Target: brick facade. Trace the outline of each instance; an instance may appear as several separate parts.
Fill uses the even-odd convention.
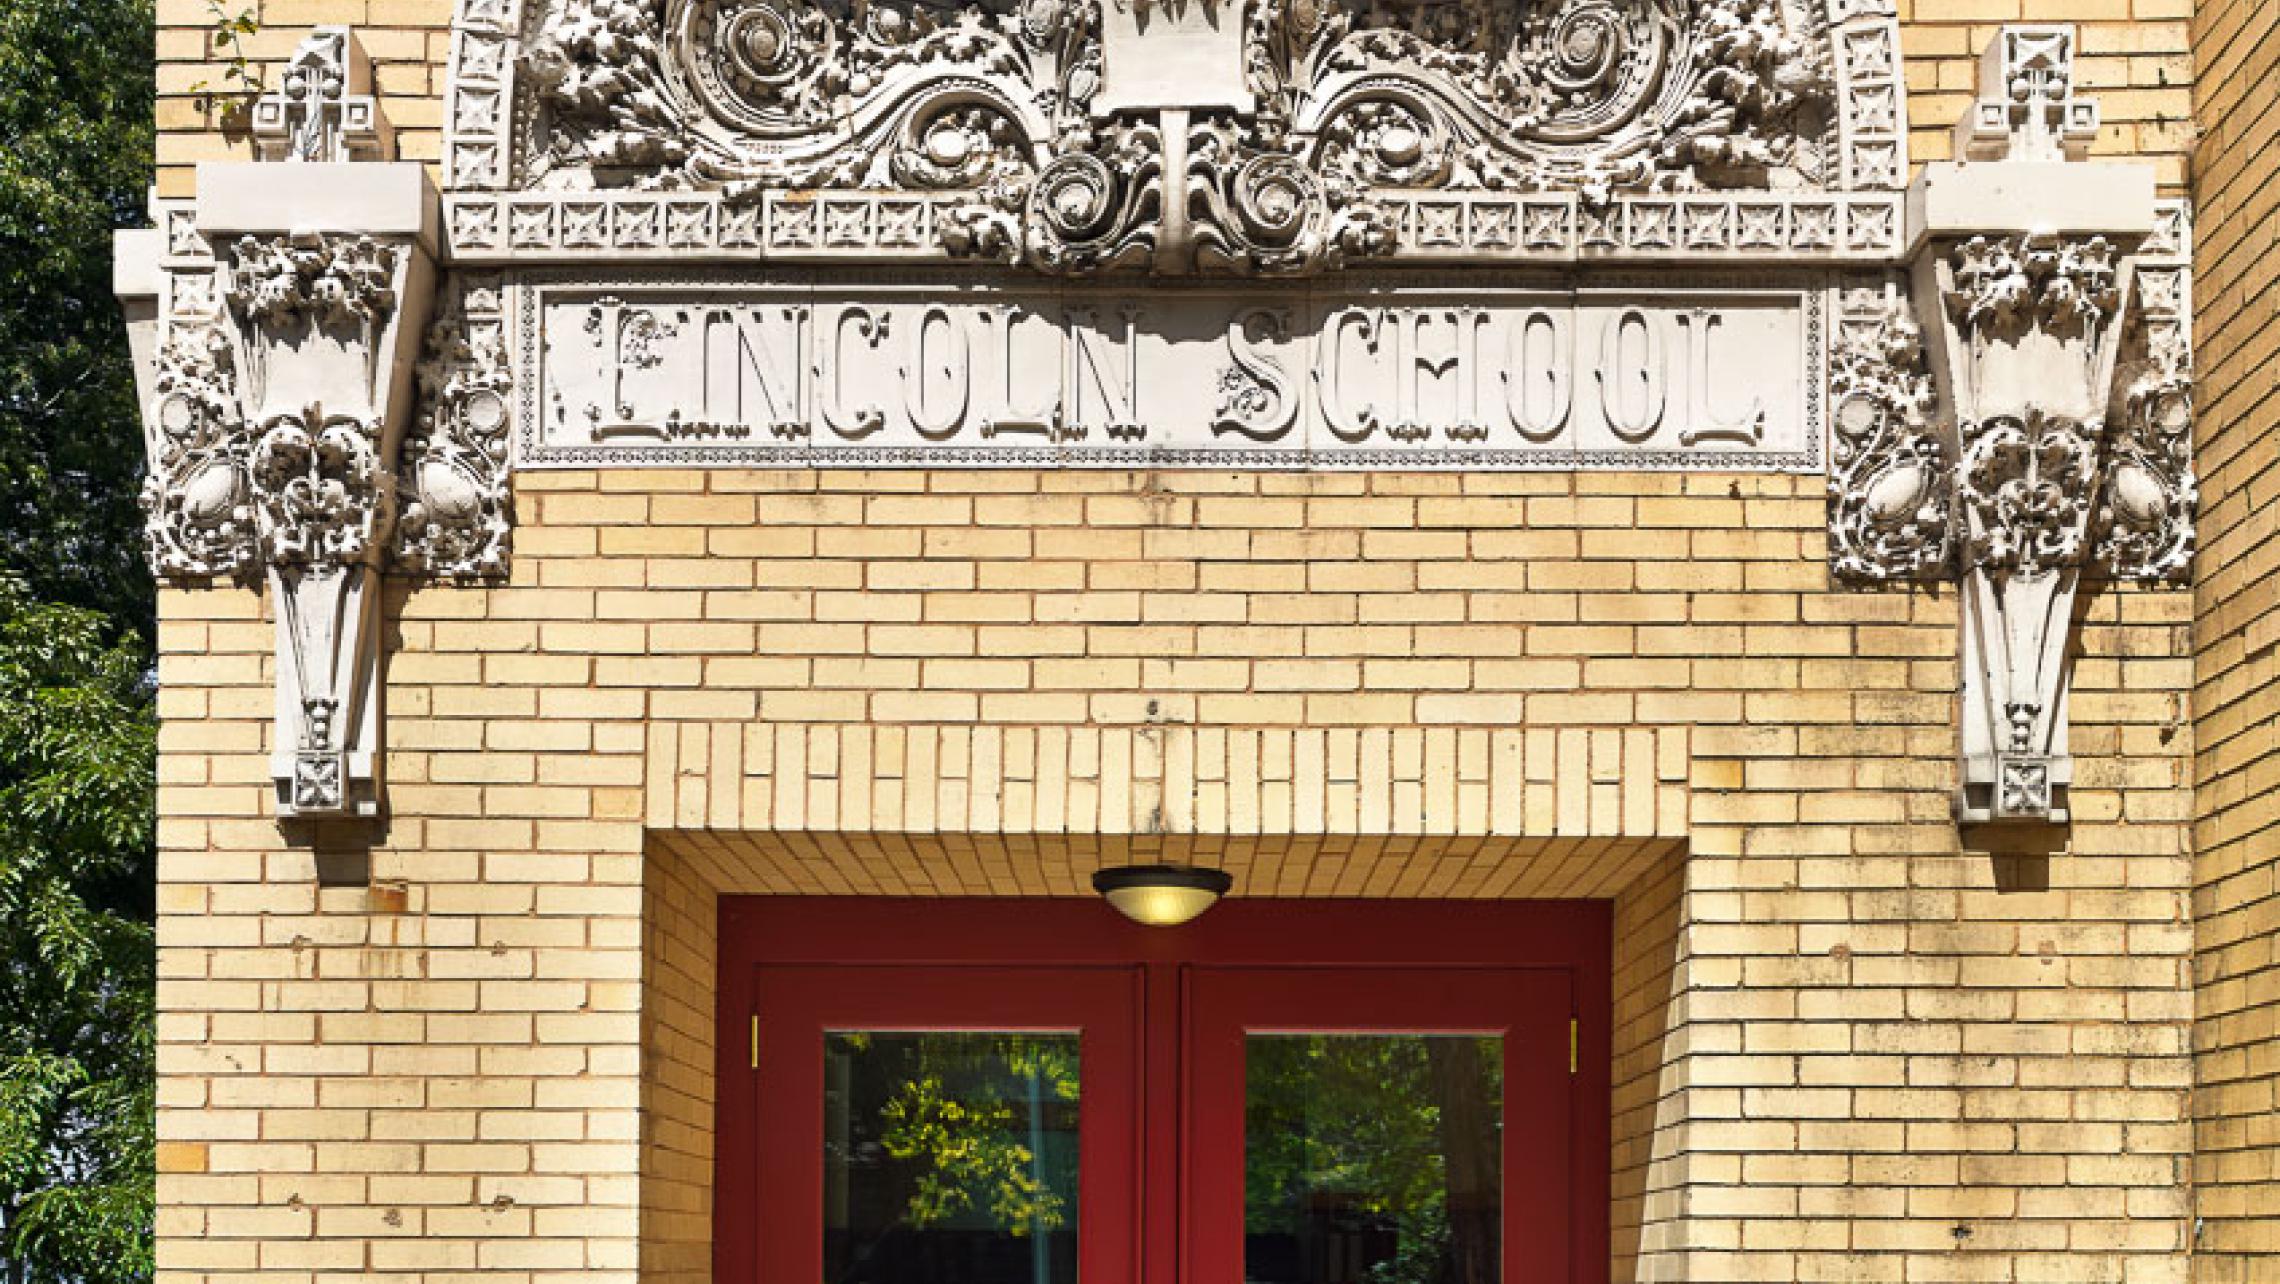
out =
[[[499,588],[390,588],[386,824],[280,827],[268,812],[273,635],[259,594],[212,588],[162,594],[160,1265],[168,1282],[708,1280],[715,900],[721,893],[1077,894],[1095,865],[1156,855],[1228,866],[1254,895],[1613,898],[1616,906],[1615,1279],[2184,1282],[2200,1215],[2202,1279],[2249,1280],[2274,1230],[2272,885],[2257,697],[2270,664],[2265,531],[2252,510],[2263,450],[2255,297],[2269,16],[2248,0],[2200,14],[2207,549],[2197,593],[2110,587],[2084,595],[2074,699],[2075,821],[2056,844],[1967,849],[1949,817],[1958,683],[1953,590],[1844,591],[1830,586],[1821,479],[1714,476],[548,472],[517,477],[513,581]],[[2041,18],[2083,23],[2082,79],[2106,109],[2102,154],[2148,156],[2181,195],[2195,118],[2187,0],[1916,0],[1906,28],[1918,159],[1941,156],[1993,23]],[[255,53],[282,58],[310,23],[356,24],[408,157],[438,153],[447,0],[268,0]],[[161,192],[185,194],[194,161],[243,154],[192,98],[214,75],[201,4],[161,0]]]
[[[2274,842],[2280,751],[2270,736],[2276,612],[2269,578],[2280,557],[2260,495],[2275,469],[2273,398],[2266,370],[2272,338],[2269,276],[2274,249],[2271,171],[2280,153],[2271,123],[2271,73],[2280,49],[2280,15],[2268,6],[2209,0],[2195,18],[2200,144],[2195,160],[2203,233],[2200,261],[2201,425],[2197,451],[2206,496],[2196,612],[2195,900],[2197,1021],[2196,1182],[2203,1280],[2246,1281],[2263,1277],[2280,1245],[2280,973],[2273,947],[2280,909]]]

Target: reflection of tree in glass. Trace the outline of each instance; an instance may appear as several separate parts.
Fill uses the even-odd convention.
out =
[[[1247,1279],[1275,1284],[1494,1284],[1498,1278],[1502,1042],[1486,1038],[1403,1036],[1255,1036],[1247,1041],[1246,1195]]]
[[[909,1163],[910,1194],[901,1221],[915,1231],[945,1225],[977,1210],[985,1211],[996,1229],[1018,1238],[1059,1228],[1068,1219],[1067,1200],[1041,1169],[1032,1110],[1044,1102],[1077,1103],[1081,1090],[1076,1037],[1005,1034],[935,1034],[878,1040],[866,1033],[834,1034],[833,1041],[856,1055],[901,1054],[892,1074],[900,1080],[876,1109],[877,1142],[891,1158]]]

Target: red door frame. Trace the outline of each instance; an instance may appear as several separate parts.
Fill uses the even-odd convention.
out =
[[[758,1136],[787,1139],[758,1151],[755,1178],[756,1207],[775,1217],[816,1227],[820,1233],[761,1236],[755,1252],[760,1280],[823,1279],[823,1203],[822,1050],[825,1031],[852,1029],[909,1031],[971,1029],[1032,1032],[1082,1031],[1083,1098],[1079,1113],[1080,1278],[1100,1284],[1139,1284],[1129,1265],[1139,1259],[1139,1203],[1130,1175],[1139,1163],[1138,1098],[1141,974],[1137,967],[1059,967],[816,965],[761,965],[754,968],[753,1009],[770,1014],[759,1026],[755,1060],[768,1070],[754,1115]]]
[[[721,1284],[821,1284],[820,1278],[777,1278],[762,1262],[765,1223],[781,1218],[784,1205],[763,1203],[761,1174],[779,1154],[789,1174],[808,1158],[820,1175],[820,1146],[763,1144],[759,1077],[751,1068],[747,1025],[758,1009],[760,969],[809,966],[915,969],[904,978],[976,967],[1138,969],[1140,1011],[1138,1161],[1102,1190],[1086,1162],[1081,1196],[1089,1223],[1094,1207],[1137,1206],[1141,1270],[1128,1280],[1118,1271],[1114,1284],[1211,1284],[1183,1269],[1183,1228],[1178,1220],[1190,1177],[1183,1170],[1183,1077],[1188,1068],[1183,983],[1200,968],[1366,968],[1384,978],[1409,968],[1554,969],[1566,974],[1575,1025],[1577,1072],[1563,1077],[1570,1144],[1566,1181],[1570,1284],[1602,1284],[1609,1272],[1611,918],[1607,902],[1316,900],[1230,899],[1182,928],[1142,928],[1092,899],[723,897],[720,905],[714,1278]],[[923,1004],[895,1010],[924,1026],[980,1020]],[[780,1056],[761,1049],[770,1083],[786,1064],[804,1065],[809,1053],[786,1044]],[[763,1021],[763,1029],[848,1019],[809,1011],[794,1022]],[[922,987],[949,1005],[955,977]],[[1522,1088],[1508,1062],[1507,1101]],[[819,1210],[801,1240],[821,1238]],[[1559,1085],[1533,1081],[1535,1091],[1557,1091]],[[1088,1057],[1087,1106],[1093,1100]],[[1508,1133],[1519,1114],[1507,1109]]]

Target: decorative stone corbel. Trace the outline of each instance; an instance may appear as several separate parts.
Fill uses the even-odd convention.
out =
[[[1909,193],[1912,294],[1925,345],[1920,357],[1907,319],[1867,294],[1847,304],[1835,367],[1838,437],[1831,506],[1832,557],[1839,577],[1868,582],[1951,572],[1960,580],[1962,697],[1960,823],[2066,822],[2072,773],[2067,731],[2073,606],[2085,572],[2152,580],[2182,575],[2190,560],[2195,492],[2190,463],[2189,259],[2182,207],[2158,204],[2149,166],[2082,162],[2098,128],[2096,106],[2074,95],[2075,31],[2063,25],[2004,28],[1982,61],[1982,98],[1956,129],[1956,162],[1928,165]],[[1928,372],[1936,398],[1918,382]]]
[[[415,402],[414,361],[434,292],[439,200],[421,164],[388,161],[389,134],[366,95],[369,66],[346,28],[324,28],[302,45],[281,88],[255,105],[267,163],[201,165],[193,204],[160,210],[161,228],[121,236],[121,283],[131,322],[144,315],[152,332],[136,348],[146,407],[148,547],[156,573],[171,582],[265,579],[276,619],[277,720],[271,762],[280,817],[370,816],[379,807],[380,713],[377,580],[396,528],[399,450]],[[155,258],[156,271],[128,271]]]

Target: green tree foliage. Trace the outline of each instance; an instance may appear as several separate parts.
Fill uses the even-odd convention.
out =
[[[138,554],[136,496],[142,449],[124,329],[110,289],[111,231],[143,222],[152,151],[154,74],[151,0],[8,0],[0,6],[0,567],[24,578],[37,598],[96,608],[127,624],[148,618],[152,591]]]
[[[1046,1158],[1031,1147],[1031,1106],[1043,1100],[1059,1108],[1080,1101],[1081,1085],[1075,1036],[999,1034],[934,1034],[880,1039],[860,1032],[833,1035],[833,1047],[843,1055],[875,1063],[865,1067],[866,1078],[893,1085],[883,1099],[858,1106],[875,1109],[875,1116],[852,1121],[867,1134],[874,1127],[880,1149],[898,1163],[895,1178],[908,1189],[901,1222],[915,1231],[985,1216],[988,1224],[1017,1238],[1060,1227],[1067,1221],[1071,1171],[1057,1182],[1046,1175]]]
[[[0,1280],[12,1284],[112,1284],[151,1276],[153,967],[151,923],[153,733],[149,681],[152,587],[139,555],[137,492],[143,452],[125,332],[110,286],[111,231],[142,222],[152,154],[154,72],[151,0],[6,0],[0,7]]]
[[[0,1272],[20,1284],[109,1284],[148,1278],[151,1272],[153,970],[149,866],[153,820],[150,788],[156,743],[140,639],[119,640],[111,621],[85,608],[36,603],[14,579],[0,580]]]
[[[1251,1038],[1246,1055],[1246,1234],[1296,1246],[1331,1230],[1377,1242],[1364,1267],[1369,1284],[1490,1284],[1496,1277],[1503,1066],[1500,1041],[1462,1037],[1289,1035]]]

